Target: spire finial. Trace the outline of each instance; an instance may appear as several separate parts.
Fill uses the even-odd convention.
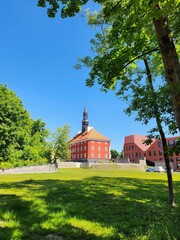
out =
[[[84,113],[87,113],[87,109],[86,104],[84,108]]]

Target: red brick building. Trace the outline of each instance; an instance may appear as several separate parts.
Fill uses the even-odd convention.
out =
[[[131,162],[138,163],[140,158],[141,159],[145,158],[151,162],[156,163],[162,162],[162,165],[164,165],[164,161],[162,145],[162,141],[160,140],[153,140],[152,144],[151,145],[147,145],[143,144],[143,141],[146,140],[146,136],[136,135],[129,135],[131,136],[126,136],[124,139],[124,158],[129,158]],[[175,156],[175,154],[169,158],[172,166],[175,170],[180,170],[180,154]],[[167,140],[167,144],[170,146],[174,145],[178,137],[172,137],[165,139]]]
[[[73,137],[69,142],[71,155],[71,159],[72,161],[91,162],[97,162],[101,161],[106,162],[110,159],[110,140],[106,137],[97,131],[92,127],[89,127],[88,117],[88,113],[85,107],[83,114],[82,129],[82,131]]]

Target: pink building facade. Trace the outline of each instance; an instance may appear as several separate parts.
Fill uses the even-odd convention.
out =
[[[129,158],[131,162],[138,163],[140,158],[141,159],[145,158],[151,162],[155,163],[160,162],[164,162],[163,152],[162,145],[162,141],[160,140],[153,140],[152,144],[151,145],[147,145],[143,144],[143,141],[146,140],[146,136],[136,135],[129,135],[131,136],[126,136],[124,139],[124,156],[125,158]],[[180,154],[177,155],[173,154],[175,155],[169,157],[172,167],[173,165],[174,170],[180,170]],[[173,146],[177,140],[178,137],[171,137],[166,139],[167,141],[168,146]]]

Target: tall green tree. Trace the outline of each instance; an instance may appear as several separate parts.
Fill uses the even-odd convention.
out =
[[[30,134],[32,121],[30,118],[29,114],[24,108],[22,102],[16,95],[13,91],[9,90],[6,86],[2,85],[0,85],[0,161],[3,162],[13,160],[13,158],[21,158],[23,154],[23,146],[25,143]]]
[[[111,159],[114,159],[118,157],[119,156],[119,152],[117,150],[113,150],[112,148],[111,153]]]
[[[55,161],[58,160],[65,161],[70,159],[70,151],[68,141],[69,141],[70,127],[67,125],[62,126],[64,127],[59,127],[54,134],[53,139],[53,148],[52,150],[53,158]]]
[[[50,146],[48,142],[47,141],[49,135],[49,131],[48,131],[45,126],[47,125],[40,119],[37,119],[32,122],[30,133],[29,137],[24,145],[23,157],[21,157],[25,160],[29,160],[34,162],[32,163],[46,163],[49,158]]]
[[[172,176],[169,157],[170,155],[168,146],[166,142],[165,132],[163,126],[165,123],[169,128],[169,132],[174,133],[176,132],[176,126],[173,112],[173,108],[170,99],[169,90],[166,85],[158,86],[154,87],[153,83],[152,74],[150,68],[150,59],[144,57],[145,72],[142,71],[139,67],[136,69],[136,73],[134,77],[135,81],[123,81],[123,84],[120,88],[120,92],[116,93],[128,101],[129,106],[126,110],[127,115],[131,115],[134,111],[136,114],[136,120],[140,121],[145,124],[147,124],[153,119],[155,119],[155,127],[151,130],[147,140],[144,141],[144,144],[151,144],[153,137],[160,138],[162,141],[164,158],[167,171],[168,186],[169,192],[169,202],[171,206],[175,206],[174,193],[173,185]],[[142,78],[145,73],[146,79],[145,80]]]
[[[170,94],[178,127],[180,130],[180,64],[178,55],[180,22],[179,20],[180,4],[180,0],[163,0],[159,1],[155,0],[127,0],[94,0],[94,2],[100,4],[101,8],[100,12],[94,14],[90,14],[89,20],[89,24],[98,24],[109,33],[107,37],[108,39],[108,44],[100,50],[95,49],[96,55],[91,59],[86,57],[86,64],[89,60],[89,66],[91,67],[90,76],[86,84],[91,87],[97,79],[99,84],[108,89],[113,88],[124,72],[126,67],[136,59],[140,59],[144,55],[151,53],[152,57],[158,51],[161,57],[160,61],[161,61],[164,68],[167,83],[170,90]],[[74,15],[81,11],[81,7],[86,4],[89,0],[38,0],[38,6],[44,7],[48,6],[47,12],[49,17],[54,17],[60,8],[62,18],[75,16]],[[97,38],[102,38],[102,35],[96,34]]]
[[[43,123],[39,118],[36,122],[31,118],[29,112],[25,110],[21,100],[16,94],[5,86],[0,83],[0,163],[1,167],[6,166],[15,166],[47,162],[46,156],[48,151],[48,145],[46,139],[48,136],[48,132],[45,127],[45,123]]]

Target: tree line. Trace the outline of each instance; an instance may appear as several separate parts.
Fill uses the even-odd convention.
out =
[[[51,133],[46,127],[46,125],[41,119],[33,120],[30,116],[29,112],[25,109],[21,100],[13,91],[7,88],[7,86],[0,84],[0,168],[3,168],[32,165],[43,164],[56,161],[58,159],[64,160],[69,158],[69,150],[68,143],[70,131],[70,127],[67,125],[58,128],[55,133]]]

